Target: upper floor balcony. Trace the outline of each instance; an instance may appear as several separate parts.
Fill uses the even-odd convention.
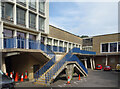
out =
[[[17,37],[13,37],[15,38],[8,38],[0,39],[1,40],[3,40],[3,49],[17,48],[22,49],[30,49],[41,50],[45,52],[52,52],[50,51],[57,52],[66,52],[64,47],[60,47],[48,45],[44,45],[44,44],[40,42],[42,41],[37,40],[39,41],[28,39]]]

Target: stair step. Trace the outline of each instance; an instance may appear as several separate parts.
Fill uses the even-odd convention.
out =
[[[36,80],[36,82],[44,82],[45,84],[45,81],[41,80]]]
[[[48,85],[46,83],[38,82],[34,82],[34,84],[38,84],[46,86]]]

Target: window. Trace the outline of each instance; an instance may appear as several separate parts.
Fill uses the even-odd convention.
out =
[[[41,43],[43,43],[44,45],[45,41],[45,37],[41,37]]]
[[[36,42],[35,39],[36,41],[36,36],[31,34],[29,36],[29,49],[35,49],[36,47]]]
[[[13,21],[13,5],[8,3],[2,3],[2,18],[10,21]]]
[[[54,40],[53,44],[55,45],[53,46],[57,46],[58,44],[58,40]]]
[[[12,38],[13,36],[13,31],[12,30],[4,29],[4,33],[3,33],[5,38],[6,37]]]
[[[40,30],[44,31],[45,27],[45,19],[41,17],[39,17],[39,30],[42,31]]]
[[[39,12],[44,15],[45,11],[45,0],[40,0],[39,5]]]
[[[22,6],[26,6],[26,0],[16,0],[18,4],[21,4]]]
[[[118,42],[118,52],[120,52],[120,42]]]
[[[26,43],[25,38],[26,38],[26,34],[21,32],[17,32],[17,48],[25,48],[26,47]]]
[[[48,38],[47,40],[47,44],[52,45],[52,39]]]
[[[29,0],[29,8],[33,10],[36,10],[36,0]]]
[[[59,42],[59,46],[63,47],[61,46],[63,46],[63,42],[61,41]]]
[[[102,52],[108,52],[108,43],[104,43],[106,44],[102,44]]]
[[[117,52],[117,43],[110,43],[110,52]]]
[[[17,16],[16,21],[17,19],[17,24],[25,25],[25,10],[21,9],[22,8],[17,7]]]
[[[32,13],[29,13],[29,26],[30,28],[34,28],[35,30],[36,26],[36,15]]]

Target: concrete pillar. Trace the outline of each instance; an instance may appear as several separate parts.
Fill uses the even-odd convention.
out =
[[[59,51],[59,46],[60,40],[58,40],[57,51],[58,53]]]
[[[29,49],[29,33],[27,33],[26,36],[26,49]]]
[[[92,58],[90,58],[91,68],[93,71],[93,67]]]
[[[26,16],[26,27],[29,28],[29,10],[28,12],[29,4],[29,0],[26,0],[26,9],[27,7]]]
[[[85,66],[87,70],[87,60],[84,60]]]
[[[105,65],[108,65],[108,56],[106,56],[106,60]]]
[[[67,41],[67,52],[69,52],[69,43]]]
[[[1,69],[5,74],[6,72],[6,67],[5,60],[2,56],[2,64]]]
[[[67,65],[66,74],[66,76],[67,80],[69,75],[71,81],[71,78],[72,80],[74,69],[74,64],[70,64],[72,65]]]
[[[37,14],[36,19],[36,30],[39,31],[39,16]]]
[[[17,48],[17,30],[14,30],[13,36],[15,39],[14,48]]]
[[[93,67],[95,70],[95,61],[93,57]]]
[[[3,39],[3,22],[0,22],[0,49],[3,49],[4,48]]]
[[[14,24],[16,25],[17,24],[16,21],[16,4],[15,2],[13,9],[13,16]],[[15,1],[16,1],[17,0],[15,0]]]
[[[47,37],[45,37],[45,44],[44,42],[45,48],[45,53],[47,51],[47,47],[46,49],[47,43]]]
[[[52,38],[51,50],[53,51],[54,39]]]

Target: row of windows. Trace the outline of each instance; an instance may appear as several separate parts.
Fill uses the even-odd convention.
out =
[[[65,46],[63,47],[69,47],[70,50],[72,45],[72,47],[79,47],[80,49],[81,46],[77,44],[67,43],[69,42],[64,42],[64,43],[63,45],[63,41],[59,41],[59,46],[61,47]],[[48,45],[52,45],[52,39],[51,38],[47,38],[47,43]],[[53,46],[58,46],[58,40],[54,39],[53,42]],[[45,37],[42,37],[41,39],[42,43],[45,43]],[[68,45],[67,46],[67,44],[68,44]]]
[[[83,47],[82,50],[91,51],[92,51],[92,47]]]
[[[101,52],[120,52],[120,42],[116,42],[112,43],[105,43],[101,45]]]
[[[4,30],[4,37],[11,38],[13,37],[13,30],[5,29]],[[19,32],[18,30],[17,34],[17,38],[21,39],[19,38],[23,39],[26,39],[26,33],[22,32]],[[79,47],[77,43],[77,45],[75,44],[69,43],[69,45],[66,41],[64,44],[65,49],[66,48],[68,47],[70,50],[72,45],[74,47],[78,46],[77,47],[81,48],[80,47],[80,44]],[[29,34],[29,40],[31,41],[35,41],[36,39],[36,35]],[[48,38],[47,39],[47,45],[52,45],[52,39]],[[54,45],[52,46],[58,46],[58,40],[53,40]],[[44,45],[45,43],[45,37],[41,37],[41,41]],[[63,47],[63,41],[60,41],[59,43],[59,47]],[[68,45],[67,46],[67,44],[68,44]],[[75,45],[76,45],[77,46],[75,46]]]
[[[2,7],[2,18],[7,19],[5,20],[13,21],[13,5],[8,3],[1,3],[3,4]],[[17,24],[23,25],[26,26],[26,10],[23,9],[19,7],[17,7],[16,10],[16,20]],[[29,27],[32,28],[36,29],[36,14],[35,14],[31,12],[29,12]],[[39,16],[39,20],[38,25],[39,23],[38,27],[39,25],[39,30],[42,31],[44,31],[45,27],[45,18],[43,18]]]
[[[45,0],[39,0],[39,13],[43,14],[44,16],[45,12]],[[36,4],[37,4],[36,0],[29,0],[29,9],[35,10],[36,12]],[[17,0],[17,3],[21,4],[22,6],[26,6],[26,0]]]

